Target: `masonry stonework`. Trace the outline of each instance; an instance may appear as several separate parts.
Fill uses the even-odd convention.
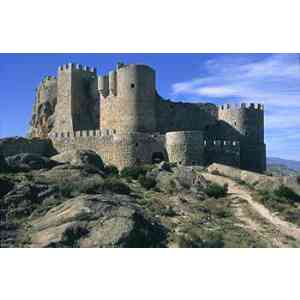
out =
[[[114,164],[120,168],[137,164],[152,163],[161,160],[165,160],[184,165],[201,165],[205,166],[214,162],[222,163],[258,172],[264,171],[266,167],[266,148],[264,142],[264,110],[262,105],[244,104],[237,106],[224,105],[219,107],[210,103],[197,103],[175,102],[163,99],[156,91],[155,72],[150,66],[118,63],[116,69],[98,77],[94,68],[84,67],[80,65],[70,64],[59,67],[57,77],[46,84],[47,89],[39,87],[39,91],[34,109],[34,120],[31,131],[35,137],[45,138],[45,133],[52,142],[54,148],[59,152],[74,149],[92,149],[99,153],[104,161],[108,164]],[[43,121],[39,119],[38,108],[43,103],[49,101],[49,90],[55,99],[52,114],[48,117],[53,124],[41,130]]]

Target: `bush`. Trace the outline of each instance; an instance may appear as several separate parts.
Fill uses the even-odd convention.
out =
[[[62,197],[69,198],[77,196],[80,194],[79,187],[79,185],[75,183],[67,181],[62,181],[58,186],[59,191]]]
[[[141,166],[125,167],[121,172],[121,177],[126,178],[128,178],[138,180],[138,179],[140,175],[145,176],[147,172],[153,169],[153,166],[149,165],[145,165]]]
[[[81,193],[92,194],[96,194],[97,192],[101,192],[103,186],[103,182],[104,182],[103,178],[99,176],[100,177],[96,176],[98,177],[94,177],[88,178],[86,179],[81,182],[78,182],[78,189]]]
[[[105,175],[110,176],[117,176],[119,175],[119,171],[117,167],[113,165],[106,165],[104,169]]]
[[[211,233],[209,234],[204,238],[196,234],[190,233],[184,236],[178,236],[176,239],[179,247],[182,248],[224,248],[225,244],[224,242],[223,235],[220,233]]]
[[[77,196],[82,193],[89,194],[95,194],[102,191],[103,189],[103,178],[99,176],[93,176],[95,177],[86,178],[82,180],[78,180],[73,182],[69,181],[64,181],[58,185],[58,188],[62,197],[68,198]]]
[[[223,186],[220,185],[216,183],[211,183],[213,184],[209,184],[207,188],[203,191],[210,197],[218,198],[225,197],[227,194],[228,190],[228,186],[226,184]]]
[[[300,196],[296,193],[290,188],[283,185],[281,185],[276,189],[274,190],[274,194],[278,197],[284,198],[290,201],[291,202],[300,202]]]
[[[138,180],[142,187],[143,187],[148,190],[154,188],[156,185],[156,180],[152,178],[145,177],[144,175],[140,175],[138,178]]]
[[[123,182],[120,179],[112,177],[113,178],[108,178],[104,180],[103,188],[112,192],[120,194],[130,194],[131,191],[129,187]]]

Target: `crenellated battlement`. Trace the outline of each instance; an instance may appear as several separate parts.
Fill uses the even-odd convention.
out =
[[[59,66],[58,70],[59,72],[66,71],[76,70],[78,71],[87,72],[95,74],[97,73],[97,71],[95,67],[91,67],[84,65],[72,63],[67,63],[69,64],[66,64]]]
[[[117,132],[113,129],[107,129],[105,130],[86,130],[71,132],[53,132],[49,133],[48,137],[51,139],[74,138],[81,137],[93,137],[110,136],[114,136],[116,133]]]
[[[223,111],[226,110],[234,110],[247,109],[252,110],[263,111],[264,109],[264,105],[259,103],[242,103],[238,104],[228,104],[220,105],[219,104],[218,109]]]
[[[228,147],[238,147],[240,146],[240,142],[239,141],[229,140],[204,140],[203,144],[204,144],[205,147],[221,147],[219,148]]]

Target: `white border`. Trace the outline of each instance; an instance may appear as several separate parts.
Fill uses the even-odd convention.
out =
[[[299,27],[299,1],[219,1],[213,0],[205,1],[170,1],[166,0],[136,1],[71,1],[53,0],[49,2],[28,0],[24,1],[9,0],[1,3],[0,20],[0,52],[7,52],[73,52],[102,53],[117,52],[121,53],[132,52],[172,53],[189,52],[235,52],[300,52]],[[186,299],[281,299],[294,299],[298,294],[298,272],[300,265],[299,250],[203,249],[176,250],[128,249],[119,250],[89,249],[66,250],[0,249],[0,267],[1,299],[52,299]]]
[[[262,1],[254,0],[250,1],[184,0],[151,0],[103,1],[99,0],[71,1],[53,0],[49,2],[29,0],[25,1],[10,0],[1,2],[0,21],[0,52],[85,52],[89,53],[134,52],[177,52],[181,53],[186,52],[227,52],[299,52],[300,48],[299,29],[299,1]]]

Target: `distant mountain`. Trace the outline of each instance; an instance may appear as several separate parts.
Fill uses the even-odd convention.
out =
[[[268,157],[267,160],[267,165],[268,171],[277,171],[280,173],[284,173],[280,175],[294,175],[299,172],[300,172],[300,161],[293,160],[289,160],[276,157]]]

